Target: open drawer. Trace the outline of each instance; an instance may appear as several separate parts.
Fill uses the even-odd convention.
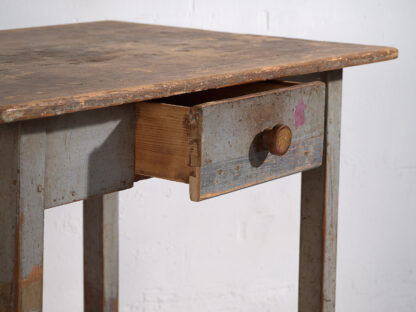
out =
[[[137,103],[136,108],[136,125],[135,174],[189,183],[191,200],[197,201],[215,196],[316,167],[321,165],[323,148],[324,126],[325,84],[321,82],[299,83],[270,81],[198,92],[150,101]]]

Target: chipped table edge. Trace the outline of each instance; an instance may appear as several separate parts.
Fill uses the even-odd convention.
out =
[[[331,59],[324,58],[302,63],[290,64],[283,66],[270,66],[208,76],[175,81],[167,81],[163,83],[135,86],[127,88],[80,94],[75,96],[53,98],[37,101],[19,103],[0,109],[0,124],[33,119],[49,117],[70,113],[126,104],[186,93],[201,91],[211,89],[280,78],[335,70],[347,67],[362,65],[391,60],[398,58],[398,49],[393,47],[374,46],[374,50],[364,52],[338,56]]]

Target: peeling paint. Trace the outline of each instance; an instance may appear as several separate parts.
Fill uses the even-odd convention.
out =
[[[35,265],[27,277],[19,282],[20,290],[19,296],[20,300],[18,301],[17,310],[19,312],[41,312],[42,308],[42,297],[43,275],[43,270],[41,266]]]

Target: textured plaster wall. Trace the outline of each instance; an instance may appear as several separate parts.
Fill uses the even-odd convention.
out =
[[[259,0],[255,1],[185,0],[170,1],[86,0],[0,0],[0,25],[1,29],[111,19],[247,33],[397,46],[400,50],[400,60],[344,70],[339,229],[337,312],[367,312],[416,311],[416,134],[414,84],[416,39],[414,35],[416,4],[413,0],[343,0],[293,1]],[[154,179],[137,183],[135,188],[121,193],[120,224],[120,308],[122,312],[199,312],[297,311],[297,294],[300,174],[196,204],[190,202],[186,185]],[[45,248],[44,311],[82,311],[82,212],[80,202],[46,211]]]

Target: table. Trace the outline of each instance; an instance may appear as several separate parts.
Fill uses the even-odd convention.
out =
[[[260,88],[256,83],[263,81],[290,80],[300,84],[287,85],[281,82],[249,96],[234,95],[228,114],[238,113],[261,99],[270,99],[269,109],[279,109],[288,103],[287,111],[292,112],[290,99],[299,91],[304,98],[314,93],[316,105],[307,104],[316,116],[303,121],[304,108],[296,106],[294,118],[297,126],[290,125],[294,139],[292,143],[301,142],[296,136],[299,123],[313,123],[318,131],[311,149],[301,149],[300,163],[291,162],[292,156],[271,156],[278,165],[288,158],[288,169],[282,173],[280,165],[272,167],[263,177],[251,181],[256,166],[252,162],[247,175],[250,181],[233,189],[228,185],[212,196],[296,172],[302,172],[299,286],[299,311],[335,311],[335,301],[338,192],[342,73],[344,67],[396,59],[399,51],[395,48],[214,32],[190,29],[110,21],[0,31],[0,262],[0,311],[42,311],[42,302],[44,210],[78,200],[84,200],[84,291],[85,311],[118,311],[118,191],[129,188],[154,167],[145,165],[135,155],[146,149],[140,139],[159,128],[143,129],[145,107],[150,107],[149,114],[163,107],[169,107],[166,122],[183,135],[201,139],[176,146],[175,153],[181,154],[180,170],[165,178],[190,183],[192,200],[203,200],[201,183],[206,183],[204,153],[210,154],[209,130],[200,126],[179,126],[171,118],[178,110],[188,122],[199,121],[194,109],[149,101],[184,94],[200,96],[203,90],[249,93],[250,88]],[[289,130],[280,131],[274,128],[272,143],[261,137],[271,154],[279,154],[273,146],[290,146]],[[259,123],[242,120],[232,125],[243,131]],[[153,116],[149,125],[166,125],[158,122],[166,109]],[[155,177],[169,171],[172,162],[162,164],[162,173],[146,174]],[[229,99],[215,102],[217,109],[225,110]],[[210,121],[204,105],[198,109],[203,113],[205,125]],[[220,147],[225,156],[235,150]],[[305,145],[299,144],[288,151],[298,151]],[[231,183],[241,183],[238,173]],[[311,150],[317,155],[314,159],[308,158]],[[282,98],[283,104],[273,105]]]

